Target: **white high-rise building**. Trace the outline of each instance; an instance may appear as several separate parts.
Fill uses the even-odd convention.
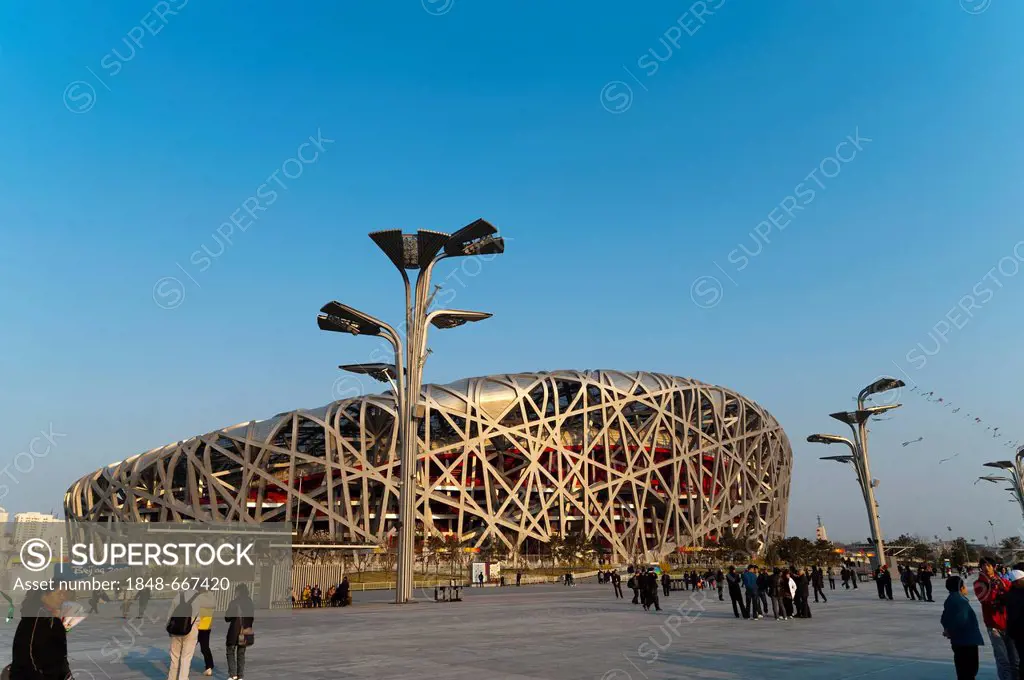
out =
[[[0,525],[6,524],[9,520],[9,513],[4,508],[0,507]]]
[[[39,513],[35,512],[24,512],[14,514],[13,540],[16,545],[30,538],[40,538],[49,533],[45,525],[51,523],[59,523],[63,521],[50,514]]]

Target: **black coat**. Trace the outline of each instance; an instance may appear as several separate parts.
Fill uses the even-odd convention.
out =
[[[808,579],[806,574],[802,575],[797,575],[795,578],[797,596],[807,597],[808,593]]]
[[[253,626],[254,616],[254,606],[252,600],[247,596],[238,596],[229,603],[226,613],[225,620],[230,624],[226,636],[226,645],[229,646],[237,645],[240,631],[243,628],[249,628]]]
[[[67,651],[66,631],[61,619],[50,616],[43,617],[22,617],[16,630],[13,642],[13,659],[11,667],[11,680],[64,680],[70,673]]]

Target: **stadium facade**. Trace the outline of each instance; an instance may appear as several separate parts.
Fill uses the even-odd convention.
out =
[[[725,535],[748,537],[762,545],[785,532],[792,459],[790,443],[779,423],[760,406],[730,390],[689,379],[654,373],[595,370],[494,375],[423,387],[424,416],[419,425],[417,524],[427,534],[455,533],[475,547],[493,540],[526,554],[533,554],[556,533],[584,532],[620,560],[641,554],[662,556],[691,547],[709,546]],[[301,536],[328,535],[341,544],[382,544],[397,525],[400,456],[395,425],[395,399],[388,393],[337,401],[319,409],[293,411],[262,421],[248,422],[146,452],[91,473],[73,484],[64,498],[67,518],[121,521],[286,522]]]

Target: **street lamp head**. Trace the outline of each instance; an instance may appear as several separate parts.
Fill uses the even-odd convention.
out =
[[[863,409],[862,413],[868,413],[868,418],[897,408],[901,408],[902,404],[897,403],[895,404],[879,405],[870,407]]]
[[[432,261],[451,238],[449,234],[430,230],[419,230],[414,234],[403,234],[399,229],[392,229],[369,233],[370,237],[399,270],[418,269],[425,267]]]
[[[373,317],[353,308],[335,301],[328,303],[321,308],[321,313],[317,318],[318,327],[322,330],[336,332],[346,332],[355,335],[364,335],[377,336],[381,335],[383,323]]]
[[[830,414],[831,417],[840,421],[848,425],[858,425],[867,421],[872,417],[891,410],[901,407],[901,404],[889,404],[869,407],[861,410],[845,412],[847,411]]]
[[[863,389],[857,399],[862,400],[870,395],[895,389],[904,387],[905,383],[901,380],[890,377],[882,377],[877,380]]]
[[[995,461],[982,464],[987,467],[991,467],[1001,469],[1013,470],[1015,465],[1010,461]]]
[[[445,329],[454,328],[472,322],[476,322],[484,320],[494,315],[482,312],[459,310],[440,310],[430,314],[430,323],[440,329]]]
[[[397,370],[394,364],[378,363],[367,363],[361,364],[340,365],[339,368],[346,371],[354,373],[367,375],[381,382],[387,383],[393,380],[397,377]]]
[[[807,442],[812,443],[819,443],[828,445],[835,443],[846,443],[847,441],[845,438],[837,435],[825,434],[814,434],[807,437]]]
[[[504,252],[504,240],[496,234],[498,229],[484,219],[477,219],[451,235],[444,247],[446,255],[453,257],[492,254],[499,254]]]
[[[822,460],[830,460],[842,463],[846,463],[851,464],[854,462],[854,457],[850,455],[839,455],[837,456],[828,456],[819,458]]]

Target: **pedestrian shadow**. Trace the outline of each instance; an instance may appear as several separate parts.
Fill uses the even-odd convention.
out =
[[[169,649],[152,646],[143,651],[133,651],[124,655],[122,661],[126,667],[152,680],[166,680],[169,670]],[[205,665],[197,647],[196,653],[193,657],[190,669],[190,676],[201,676],[205,669]],[[213,677],[224,680],[228,678],[227,671],[215,667]]]
[[[766,654],[762,651],[750,653],[734,650],[729,654],[705,654],[689,651],[685,652],[669,649],[659,653],[657,659],[635,663],[634,669],[649,674],[636,676],[655,678],[660,677],[673,678],[694,676],[705,677],[729,677],[760,678],[787,678],[839,680],[869,676],[874,680],[924,680],[953,674],[952,656],[947,660],[914,656],[897,656],[882,654],[858,654],[838,652],[815,652],[785,651]],[[987,666],[983,656],[981,668]]]

